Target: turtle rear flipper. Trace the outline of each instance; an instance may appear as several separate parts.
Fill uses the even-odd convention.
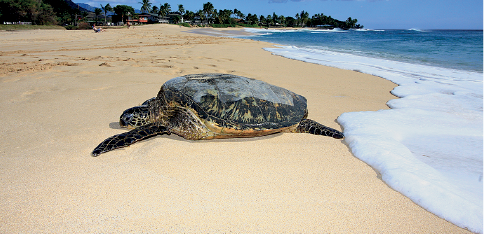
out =
[[[300,133],[309,133],[311,134],[328,136],[338,139],[340,139],[344,138],[344,134],[341,132],[323,125],[313,120],[307,119],[303,119],[299,124],[297,127],[295,132]]]
[[[105,140],[94,149],[91,156],[95,157],[102,153],[104,153],[116,149],[128,146],[136,142],[155,136],[159,134],[168,134],[170,133],[165,126],[159,126],[156,124],[149,124],[135,129],[128,132],[113,136]]]

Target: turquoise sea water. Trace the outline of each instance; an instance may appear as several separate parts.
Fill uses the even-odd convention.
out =
[[[297,46],[301,48],[318,49],[358,55],[399,61],[434,66],[464,70],[476,71],[483,72],[483,30],[411,30],[350,30],[346,31],[340,30],[291,30],[283,32],[276,30],[250,30],[258,35],[249,38],[251,39],[265,41],[285,45]]]
[[[391,81],[398,85],[392,92],[398,99],[389,100],[387,104],[391,109],[375,111],[349,112],[336,118],[345,133],[345,141],[354,155],[381,173],[384,182],[427,210],[459,226],[483,234],[483,31],[426,30],[367,30],[353,31],[331,30],[292,30],[286,31],[255,29],[245,29],[255,34],[250,39],[272,42],[283,45],[264,49],[278,56],[375,75]]]

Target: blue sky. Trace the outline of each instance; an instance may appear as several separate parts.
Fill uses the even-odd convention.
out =
[[[477,0],[239,0],[151,0],[152,6],[159,6],[165,3],[170,3],[173,12],[178,9],[178,4],[182,4],[186,10],[196,11],[202,9],[204,3],[211,2],[216,9],[238,9],[247,15],[249,13],[266,16],[274,12],[278,15],[293,16],[305,9],[311,16],[317,13],[321,13],[331,16],[336,19],[345,20],[349,17],[356,18],[359,23],[370,29],[408,29],[412,28],[423,29],[483,29],[483,0]],[[113,6],[120,4],[132,6],[136,9],[141,9],[141,0],[72,0],[77,3],[86,3],[96,7],[109,3]]]

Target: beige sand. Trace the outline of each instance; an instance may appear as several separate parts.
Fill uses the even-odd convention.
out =
[[[187,29],[165,25],[154,25],[128,29],[108,30],[102,33],[87,31],[0,31],[0,109],[2,145],[0,149],[0,233],[65,232],[132,232],[203,232],[210,233],[231,232],[272,233],[276,232],[323,233],[327,232],[410,233],[458,233],[466,231],[426,211],[385,185],[374,170],[353,156],[343,141],[309,134],[279,134],[257,138],[198,141],[189,141],[177,136],[160,136],[94,158],[89,155],[94,147],[107,137],[124,132],[117,122],[122,111],[156,95],[161,85],[170,78],[191,73],[223,72],[256,78],[291,90],[308,98],[310,118],[337,129],[341,129],[335,119],[344,112],[386,109],[385,101],[394,98],[389,92],[395,85],[378,77],[291,60],[272,55],[262,49],[272,44],[239,39],[220,38],[184,33]]]

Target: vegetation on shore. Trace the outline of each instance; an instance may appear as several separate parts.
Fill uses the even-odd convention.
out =
[[[228,9],[220,10],[215,9],[212,3],[208,2],[203,4],[203,8],[195,12],[186,10],[182,4],[178,4],[178,11],[172,12],[170,4],[166,3],[156,6],[152,6],[150,0],[142,0],[141,12],[146,13],[152,13],[162,17],[175,13],[174,18],[175,23],[191,22],[183,26],[189,26],[195,22],[204,23],[214,27],[233,27],[237,26],[248,27],[314,27],[337,28],[347,29],[354,28],[363,28],[363,25],[357,24],[357,20],[350,17],[345,21],[341,21],[325,15],[321,13],[309,17],[309,13],[305,11],[296,13],[294,17],[290,16],[277,15],[275,12],[267,16],[248,13],[247,15],[236,9],[232,10]],[[0,22],[30,22],[34,25],[72,25],[77,24],[77,21],[86,21],[87,12],[81,12],[77,9],[73,9],[67,2],[71,0],[0,0]],[[125,5],[119,5],[112,7],[108,4],[99,8],[94,11],[97,19],[102,13],[104,16],[104,21],[106,24],[108,12],[113,11],[118,15],[121,16],[123,21],[129,17],[138,17],[133,7]]]
[[[0,24],[0,30],[12,31],[23,30],[36,30],[40,29],[59,30],[64,30],[67,28],[57,25],[21,25],[17,24],[13,25]]]

